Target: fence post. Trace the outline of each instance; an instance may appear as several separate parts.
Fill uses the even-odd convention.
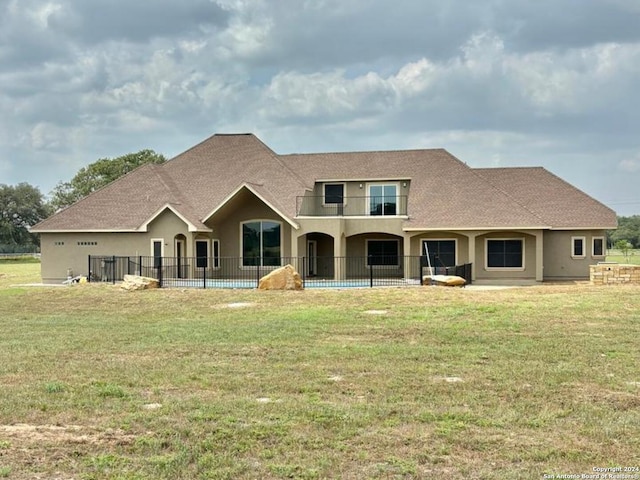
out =
[[[260,266],[262,261],[262,257],[257,257],[256,274],[256,288],[260,287],[259,286],[260,278]]]
[[[157,257],[158,261],[157,271],[157,275],[159,283],[159,287],[162,288],[163,286],[163,257]]]
[[[203,270],[203,289],[206,289],[206,267],[203,267],[202,272]]]
[[[368,257],[369,270],[370,276],[370,288],[374,287],[373,286],[373,266],[372,261],[373,257],[374,256],[370,255]]]
[[[87,281],[90,282],[91,282],[91,255],[88,255],[88,270]]]
[[[114,254],[112,257],[112,284],[115,284],[116,268],[116,257]]]
[[[306,286],[306,282],[307,264],[307,259],[304,255],[302,258],[302,278],[303,288],[307,287]]]

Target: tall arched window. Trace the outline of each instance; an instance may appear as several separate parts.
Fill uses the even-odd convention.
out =
[[[279,266],[281,263],[281,223],[267,220],[246,221],[241,224],[242,234],[242,243],[241,247],[242,255],[242,266]]]

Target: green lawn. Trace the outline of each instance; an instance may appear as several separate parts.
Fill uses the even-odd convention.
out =
[[[445,289],[440,287],[273,292],[218,290],[162,290],[127,293],[109,285],[88,285],[65,288],[15,287],[11,285],[38,281],[38,265],[0,264],[0,478],[149,479],[234,478],[394,478],[537,479],[546,474],[592,474],[595,467],[640,465],[640,287],[542,286],[504,290]]]
[[[640,264],[640,250],[636,249],[637,250],[630,250],[627,256],[625,256],[619,251],[613,250],[609,250],[607,253],[606,261],[629,264]]]

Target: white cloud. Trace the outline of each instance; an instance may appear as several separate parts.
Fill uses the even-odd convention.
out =
[[[33,127],[29,133],[29,138],[30,146],[35,150],[58,150],[69,146],[69,131],[65,129],[49,123],[38,123]]]
[[[618,164],[618,168],[623,172],[630,173],[636,173],[640,172],[640,155],[638,158],[621,160]]]
[[[631,0],[592,2],[566,16],[566,2],[513,0],[509,2],[412,0],[393,5],[381,0],[367,2],[278,0],[195,0],[188,2],[157,0],[151,12],[148,2],[136,0],[11,0],[0,7],[0,109],[13,114],[0,117],[2,153],[14,167],[4,176],[12,182],[30,180],[34,164],[51,166],[44,183],[70,178],[81,163],[147,147],[171,155],[216,131],[251,131],[264,135],[264,141],[278,151],[444,147],[477,166],[527,164],[564,165],[580,160],[580,175],[594,175],[606,157],[619,175],[637,174],[639,148],[640,101],[636,92],[640,77],[640,12]]]
[[[49,27],[49,22],[50,18],[58,13],[62,10],[62,6],[60,4],[51,2],[47,2],[30,12],[27,13],[41,29],[45,29]]]

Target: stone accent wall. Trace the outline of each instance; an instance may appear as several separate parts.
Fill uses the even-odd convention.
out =
[[[604,264],[592,265],[590,267],[590,278],[591,284],[596,285],[627,284],[636,284],[640,285],[640,265],[635,265],[608,263],[602,263]]]

